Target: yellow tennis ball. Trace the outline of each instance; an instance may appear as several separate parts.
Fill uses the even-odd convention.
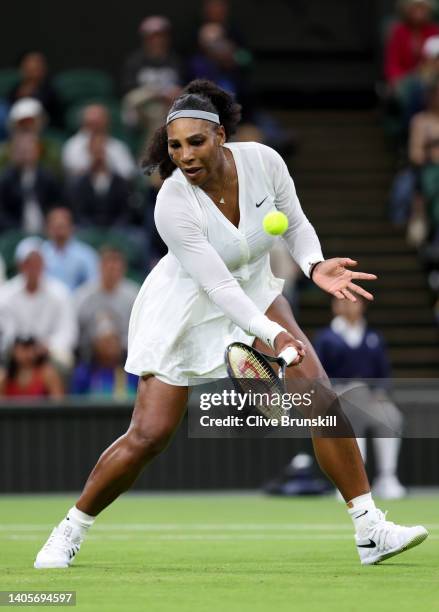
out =
[[[263,228],[266,233],[272,235],[282,235],[288,228],[288,220],[287,216],[283,213],[278,211],[272,211],[265,216],[263,220]]]

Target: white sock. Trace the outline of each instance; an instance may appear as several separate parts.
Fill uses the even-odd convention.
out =
[[[356,532],[362,532],[372,522],[376,522],[377,510],[375,504],[372,498],[372,494],[370,492],[354,498],[348,502],[348,512],[352,519]]]
[[[68,511],[66,519],[70,522],[82,532],[80,533],[85,533],[91,527],[94,522],[96,517],[91,516],[81,511],[75,506],[74,506]]]

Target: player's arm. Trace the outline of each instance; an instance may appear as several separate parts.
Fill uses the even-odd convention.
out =
[[[309,278],[312,272],[312,280],[322,289],[339,299],[348,299],[356,302],[356,293],[368,300],[373,300],[373,295],[354,283],[353,280],[375,280],[376,276],[372,274],[350,271],[349,267],[356,266],[357,262],[349,258],[335,258],[324,260],[319,240],[313,227],[304,213],[297,196],[293,180],[285,163],[278,153],[268,147],[262,147],[262,153],[266,175],[272,182],[276,198],[276,208],[288,216],[289,226],[283,236],[292,256]]]
[[[312,265],[325,259],[324,258],[319,240],[314,228],[304,213],[297,195],[294,182],[282,157],[275,150],[260,144],[260,152],[264,169],[266,174],[267,181],[271,182],[275,196],[275,207],[288,217],[288,229],[282,236],[293,258],[301,268],[306,276],[308,276]]]
[[[261,312],[250,298],[246,295],[217,252],[208,241],[202,230],[201,224],[185,199],[184,187],[178,184],[167,190],[162,188],[156,205],[155,220],[159,234],[186,271],[202,288],[208,296],[222,311],[229,318],[247,333],[257,337],[270,346],[274,348],[274,339],[282,332],[288,333],[277,323],[272,321]],[[296,341],[292,339],[290,344],[295,346]],[[297,343],[298,352],[302,347]]]

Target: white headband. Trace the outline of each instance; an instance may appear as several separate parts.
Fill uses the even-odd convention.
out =
[[[181,118],[190,118],[206,120],[220,125],[219,115],[217,114],[200,110],[179,110],[168,113],[166,124],[168,124],[176,119]]]

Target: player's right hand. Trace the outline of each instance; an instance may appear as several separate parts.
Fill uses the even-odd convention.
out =
[[[306,354],[306,350],[304,344],[299,340],[295,338],[288,332],[280,332],[276,337],[274,341],[274,346],[275,352],[277,356],[288,347],[293,347],[297,351],[298,355],[297,358],[289,365],[296,365],[300,364],[303,360]]]

